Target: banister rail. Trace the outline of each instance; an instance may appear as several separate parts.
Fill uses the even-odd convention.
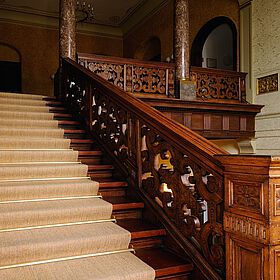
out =
[[[175,94],[174,88],[175,86],[175,64],[171,63],[140,61],[142,60],[124,58],[95,55],[82,53],[78,53],[78,63],[124,90],[124,91],[136,94],[153,94],[161,98],[167,97],[174,98]],[[192,80],[196,85],[196,97],[205,101],[241,102],[246,102],[246,87],[245,83],[246,73],[208,68],[193,67],[193,65],[190,70]]]
[[[62,89],[61,96],[81,120],[83,120],[88,130],[98,138],[101,144],[106,146],[109,153],[116,158],[121,168],[127,171],[129,181],[136,186],[144,199],[153,208],[178,244],[186,253],[208,279],[221,279],[225,269],[225,241],[223,227],[223,199],[224,195],[223,180],[223,168],[214,155],[226,155],[226,152],[192,131],[166,117],[158,111],[136,98],[132,94],[128,94],[87,69],[70,60],[62,60]]]

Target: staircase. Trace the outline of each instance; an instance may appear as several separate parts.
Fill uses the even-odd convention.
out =
[[[41,96],[0,93],[0,166],[0,206],[2,213],[0,220],[1,255],[0,260],[0,279],[23,279],[86,279],[155,279],[189,279],[193,269],[193,265],[169,251],[166,245],[166,230],[157,223],[153,224],[145,219],[146,206],[139,198],[129,196],[130,186],[122,178],[94,140],[89,138],[78,122],[66,110],[61,103],[51,98]]]

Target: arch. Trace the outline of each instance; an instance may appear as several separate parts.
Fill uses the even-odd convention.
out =
[[[0,61],[8,61],[17,62],[21,62],[21,54],[18,49],[13,46],[6,43],[4,43],[0,41]]]
[[[15,92],[20,92],[21,90],[21,75],[22,77],[21,70],[21,62],[22,58],[21,54],[18,49],[13,46],[6,43],[0,41],[0,91]]]
[[[159,38],[154,36],[145,41],[136,51],[134,57],[134,58],[147,61],[161,61],[161,42]]]
[[[231,70],[237,70],[237,30],[235,25],[233,21],[230,19],[226,17],[217,17],[212,19],[203,26],[198,33],[195,38],[192,45],[191,52],[191,65],[194,66],[202,67],[203,59],[203,48],[207,39],[208,39],[210,34],[216,31],[223,26],[227,26],[230,31],[231,31],[232,41],[232,50],[231,61],[232,63]],[[228,56],[224,59],[228,60]],[[227,60],[227,64],[230,64],[229,63]]]

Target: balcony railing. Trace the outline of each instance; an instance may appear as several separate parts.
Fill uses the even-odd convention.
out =
[[[162,98],[166,97],[175,98],[175,66],[173,63],[153,62],[149,62],[132,59],[113,57],[94,55],[78,53],[78,63],[89,69],[103,78],[127,92],[135,94],[148,94]],[[220,70],[208,68],[191,67],[191,79],[196,83],[196,98],[202,100],[215,100],[235,102],[245,102],[246,98],[245,85],[245,80],[246,74],[238,72],[225,70]]]

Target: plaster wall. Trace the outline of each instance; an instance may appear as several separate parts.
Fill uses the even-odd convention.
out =
[[[7,44],[17,49],[21,56],[22,68],[22,91],[26,93],[30,93],[48,95],[53,95],[53,82],[52,78],[58,67],[59,58],[58,57],[59,37],[57,28],[51,28],[11,23],[0,22],[0,44]],[[97,35],[86,35],[77,33],[77,48],[78,52],[95,53],[117,56],[122,56],[122,38],[101,36]],[[3,52],[0,59],[5,60],[4,54]]]
[[[124,35],[124,56],[132,58],[139,48],[143,47],[150,38],[157,37],[161,40],[161,60],[164,61],[173,54],[173,40],[174,16],[173,18],[174,10],[174,0],[167,0],[157,12],[149,15],[145,20],[141,22]],[[191,46],[195,37],[201,28],[210,20],[215,17],[224,16],[230,18],[235,24],[238,31],[239,29],[239,6],[237,0],[190,0],[190,38]]]
[[[273,92],[259,95],[257,88],[257,78],[263,77],[272,74],[279,74],[280,70],[280,47],[279,43],[280,37],[280,20],[279,16],[280,10],[280,2],[277,0],[264,1],[260,0],[253,0],[252,3],[252,81],[253,97],[254,103],[266,105],[265,106],[257,117],[256,122],[256,138],[256,153],[261,154],[280,155],[280,90]]]

